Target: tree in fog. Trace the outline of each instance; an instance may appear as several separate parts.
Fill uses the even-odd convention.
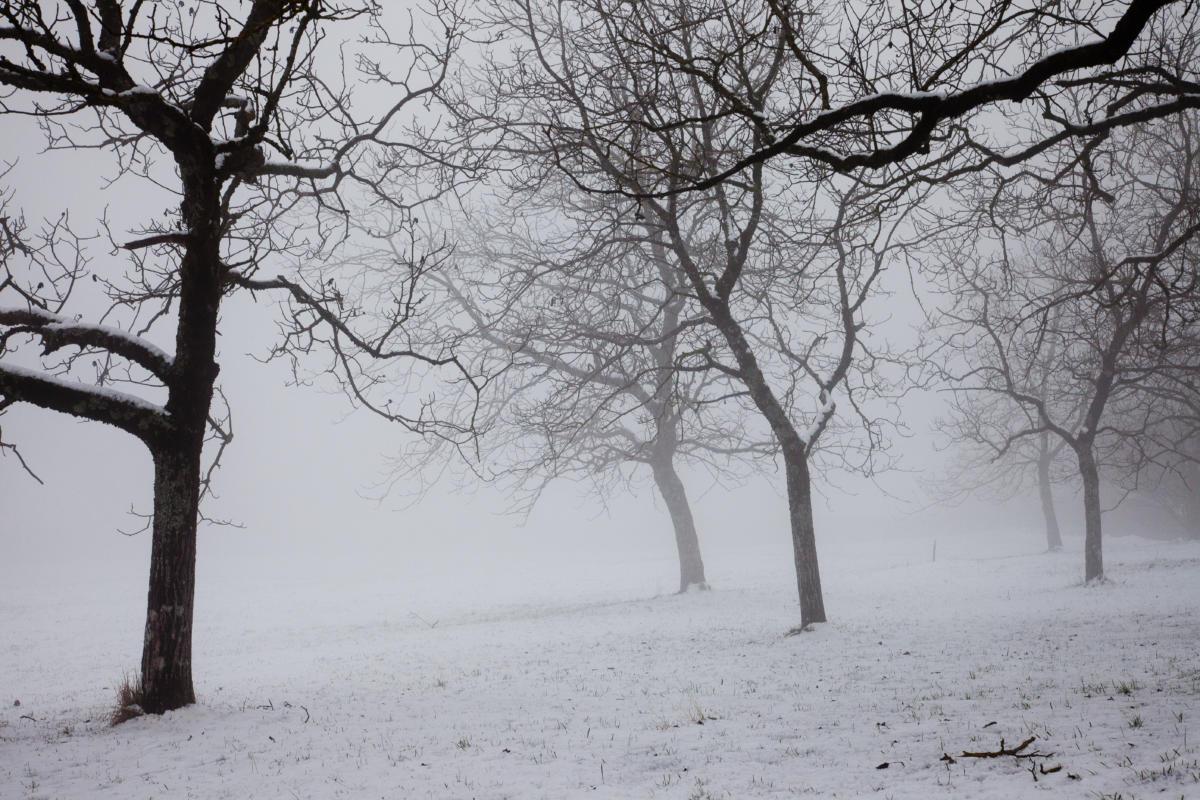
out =
[[[1196,176],[1200,153],[1197,117],[1190,113],[1058,147],[1046,159],[979,191],[965,225],[979,232],[944,254],[941,281],[949,299],[939,318],[944,336],[943,373],[951,379],[960,418],[987,418],[990,428],[975,430],[999,454],[1049,432],[1072,451],[1082,487],[1085,527],[1085,577],[1089,581],[1103,577],[1101,480],[1104,469],[1128,479],[1149,465],[1160,430],[1174,412],[1159,396],[1169,390],[1194,403],[1197,350],[1177,346],[1194,338],[1200,312],[1196,265],[1200,220]]]
[[[1054,494],[1055,485],[1071,479],[1077,472],[1068,464],[1066,443],[1043,428],[1035,435],[1010,440],[1004,433],[1013,427],[1014,416],[1025,415],[1020,424],[1038,427],[1036,408],[1025,408],[985,394],[960,394],[955,396],[948,413],[936,420],[936,426],[947,442],[942,448],[950,451],[952,456],[946,473],[929,482],[931,491],[942,500],[956,501],[983,496],[1005,501],[1035,488],[1044,523],[1047,552],[1057,552],[1063,548],[1061,529]],[[1029,370],[1030,390],[1043,402],[1050,401],[1051,373],[1058,365],[1053,342],[1042,359]]]
[[[1135,498],[1148,505],[1150,512],[1159,518],[1165,517],[1178,534],[1186,538],[1200,539],[1200,449],[1199,436],[1194,431],[1177,440],[1174,446],[1187,454],[1184,458],[1174,459],[1165,464],[1156,460],[1131,489]]]
[[[704,325],[656,227],[634,213],[627,202],[582,192],[554,171],[529,186],[511,187],[471,217],[477,230],[468,249],[460,242],[453,268],[438,278],[469,323],[470,336],[459,353],[479,351],[497,366],[484,370],[504,376],[490,386],[479,427],[486,430],[484,468],[519,489],[525,509],[537,499],[550,480],[565,477],[589,479],[602,496],[648,471],[671,516],[679,562],[679,592],[707,586],[696,521],[679,468],[684,463],[704,469],[717,481],[734,481],[755,458],[773,454],[769,437],[748,431],[738,390],[718,371],[680,369],[681,359],[705,346],[696,331]]]
[[[361,116],[333,69],[317,75],[319,44],[342,25],[364,32],[380,11],[376,6],[271,0],[238,3],[0,2],[0,109],[6,128],[14,131],[18,118],[32,118],[45,137],[49,158],[68,150],[106,151],[124,181],[140,179],[145,197],[168,197],[169,208],[146,209],[143,229],[121,235],[99,260],[63,216],[39,229],[21,228],[14,210],[6,217],[0,284],[0,409],[26,404],[118,427],[146,445],[154,464],[151,567],[139,699],[144,711],[158,713],[194,702],[191,654],[197,520],[216,463],[233,433],[217,382],[219,321],[223,300],[238,291],[279,293],[286,309],[276,354],[297,357],[328,344],[334,370],[350,381],[362,358],[412,358],[456,370],[458,364],[447,354],[426,355],[399,337],[412,306],[401,298],[369,326],[355,327],[361,311],[334,280],[305,281],[262,272],[320,256],[336,246],[345,232],[344,192],[353,186],[386,203],[392,184],[435,159],[443,172],[455,163],[416,137],[405,147],[387,147],[386,141],[404,139],[400,116],[431,103],[460,37],[448,9],[434,45],[389,40],[377,27],[362,45],[359,65],[390,97],[374,116]],[[64,197],[89,189],[84,183],[62,187]],[[429,419],[413,418],[412,428],[429,429]],[[152,342],[172,338],[171,353]]]
[[[1200,537],[1200,390],[1195,380],[1200,368],[1200,327],[1195,324],[1165,332],[1170,340],[1162,343],[1162,361],[1167,367],[1148,374],[1139,387],[1155,410],[1152,416],[1127,422],[1132,427],[1145,421],[1141,436],[1124,438],[1118,469],[1110,476],[1117,490],[1144,504],[1148,503],[1154,516],[1165,521],[1179,533],[1190,538]]]
[[[736,83],[720,92],[658,52],[705,45],[707,7],[654,3],[565,6],[506,2],[491,4],[490,30],[500,43],[472,90],[477,96],[469,122],[481,137],[499,137],[506,181],[520,183],[556,169],[583,188],[604,184],[631,198],[624,207],[628,228],[639,238],[659,242],[674,288],[685,297],[689,309],[680,320],[696,320],[700,344],[678,358],[677,370],[719,373],[768,427],[783,461],[801,612],[800,628],[825,620],[812,511],[812,468],[817,457],[870,472],[882,441],[882,423],[861,404],[881,387],[883,354],[871,343],[868,303],[888,262],[901,260],[915,238],[909,219],[922,191],[881,192],[861,180],[836,178],[828,169],[756,163],[739,176],[701,191],[682,191],[719,174],[730,155],[760,148],[765,142],[761,130],[744,128],[722,111],[732,96],[766,114],[765,100],[781,87],[804,82],[776,41],[731,52],[724,68]],[[720,20],[743,35],[763,21],[737,8]],[[664,36],[652,53],[640,44],[648,24]],[[841,426],[837,437],[822,436],[831,424]],[[834,417],[840,401],[848,413],[839,423]]]

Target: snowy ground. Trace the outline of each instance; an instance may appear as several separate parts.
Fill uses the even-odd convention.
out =
[[[637,594],[649,568],[670,582],[669,564],[632,565],[573,588],[533,581],[492,601],[432,600],[410,581],[372,579],[348,586],[303,575],[256,580],[202,574],[195,643],[199,706],[110,728],[103,723],[115,679],[137,659],[140,591],[110,592],[111,573],[58,585],[11,574],[0,600],[0,798],[735,798],[768,797],[993,798],[1200,798],[1200,546],[1113,539],[1108,546],[1109,584],[1084,588],[1079,554],[1040,555],[1031,540],[975,558],[953,541],[940,542],[937,562],[910,542],[864,562],[861,548],[826,547],[826,592],[833,623],[809,634],[783,638],[796,613],[786,562],[763,570],[763,553],[709,561],[715,591],[685,596]],[[963,760],[962,750],[989,750],[1034,736],[1045,760]],[[1030,766],[1063,769],[1034,778]]]

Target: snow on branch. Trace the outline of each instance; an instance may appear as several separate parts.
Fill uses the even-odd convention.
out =
[[[136,436],[143,441],[150,442],[167,433],[172,423],[165,409],[141,398],[102,386],[68,381],[33,370],[9,364],[0,363],[0,401],[6,406],[20,401],[51,410],[112,425]]]
[[[816,411],[816,417],[812,424],[798,433],[810,452],[836,412],[836,404],[830,391],[823,388],[820,393],[820,404]]]
[[[331,177],[338,173],[339,169],[337,163],[316,161],[282,161],[268,160],[255,170],[255,175],[272,175],[314,179],[321,179]]]
[[[155,345],[115,327],[85,323],[38,308],[21,309],[0,307],[0,326],[10,326],[9,332],[24,332],[39,336],[44,346],[44,353],[48,354],[67,346],[88,347],[101,349],[136,363],[164,382],[169,381],[174,365],[173,358]]]

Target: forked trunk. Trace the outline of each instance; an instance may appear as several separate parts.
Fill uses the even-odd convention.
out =
[[[794,557],[801,611],[801,630],[814,623],[824,623],[826,619],[816,547],[811,492],[811,480],[807,462],[807,453],[802,442],[785,442],[782,447],[785,466]]]
[[[1042,509],[1044,517],[1048,552],[1060,551],[1063,545],[1053,496],[1052,485],[1050,478],[1051,457],[1045,442],[1046,435],[1042,434],[1042,450],[1038,463],[1038,480]]]
[[[826,617],[817,556],[811,494],[811,480],[807,460],[807,443],[798,434],[784,407],[774,394],[758,363],[750,344],[729,311],[728,305],[711,302],[705,306],[724,335],[737,361],[743,382],[751,398],[770,426],[784,458],[793,550],[801,612],[801,623],[793,632],[802,631],[812,624],[826,622]]]
[[[669,455],[654,460],[651,465],[656,484],[666,504],[673,524],[678,555],[680,572],[679,592],[684,593],[694,588],[708,590],[695,522],[685,488]]]
[[[153,536],[141,680],[142,708],[149,713],[159,713],[195,703],[192,673],[192,632],[194,601],[198,501],[200,481],[200,448],[184,446],[177,450],[164,449],[154,453],[155,481]]]
[[[1089,582],[1103,578],[1102,532],[1099,477],[1098,468],[1089,447],[1080,451],[1078,457],[1083,486],[1085,525],[1085,581]]]

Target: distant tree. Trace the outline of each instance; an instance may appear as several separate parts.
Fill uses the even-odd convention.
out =
[[[233,434],[218,386],[217,348],[222,302],[235,291],[278,292],[287,304],[277,355],[301,356],[318,345],[331,345],[335,370],[351,383],[361,358],[406,358],[457,371],[453,356],[429,356],[399,339],[412,306],[396,302],[382,320],[358,330],[359,310],[335,281],[285,277],[288,263],[323,257],[346,234],[346,189],[370,191],[378,202],[390,202],[393,183],[434,162],[442,174],[456,172],[457,164],[430,139],[398,123],[434,101],[461,36],[452,7],[438,6],[440,42],[390,41],[374,23],[380,10],[373,4],[257,0],[233,4],[204,0],[187,4],[67,0],[41,3],[0,1],[0,111],[6,127],[30,117],[41,127],[50,153],[86,149],[107,151],[122,174],[169,192],[178,204],[116,243],[129,256],[126,270],[108,262],[94,270],[87,245],[68,229],[66,215],[35,235],[7,217],[0,270],[0,409],[26,404],[114,426],[144,442],[154,462],[153,538],[139,700],[145,712],[158,713],[194,702],[191,653],[197,521],[213,468]],[[351,106],[351,91],[318,67],[319,47],[332,28],[346,22],[375,34],[359,48],[363,73],[396,95],[375,117],[364,117]],[[172,324],[173,353],[153,345],[156,332]],[[425,418],[410,418],[411,427],[425,432],[438,426]],[[88,320],[80,312],[99,305],[108,309]],[[213,450],[206,466],[201,454],[207,443]],[[263,278],[273,264],[284,273]],[[63,187],[64,197],[85,186]]]
[[[1053,483],[1051,475],[1056,453],[1060,450],[1051,446],[1050,435],[1044,431],[1037,437],[1037,481],[1040,503],[1043,515],[1048,552],[1055,552],[1061,550],[1063,545],[1060,526],[1054,500]]]
[[[956,501],[979,496],[1008,500],[1032,487],[1036,488],[1043,519],[1048,552],[1058,552],[1063,546],[1053,486],[1077,475],[1077,471],[1063,464],[1067,444],[1044,429],[1034,435],[1011,440],[1004,434],[1014,426],[1014,416],[1025,416],[1021,424],[1038,428],[1036,409],[1012,404],[1005,399],[989,393],[960,393],[955,395],[947,413],[936,421],[936,427],[945,439],[943,447],[954,455],[945,473],[929,480],[929,491],[941,500]],[[1031,388],[1043,402],[1050,402],[1047,392],[1052,390],[1050,374],[1057,365],[1054,343],[1050,343],[1043,360],[1030,375]]]
[[[1197,351],[1177,345],[1194,339],[1200,306],[1195,260],[1200,256],[1200,204],[1196,203],[1200,144],[1195,115],[1183,114],[1171,119],[1111,133],[1106,137],[1066,145],[1037,166],[1031,163],[995,189],[980,194],[966,225],[979,232],[944,254],[942,280],[949,302],[938,318],[945,336],[942,367],[952,386],[961,413],[978,415],[982,403],[993,426],[980,434],[1001,455],[1028,438],[1050,433],[1074,453],[1083,490],[1085,527],[1085,578],[1090,581],[1103,577],[1100,494],[1102,469],[1128,480],[1147,467],[1161,428],[1176,410],[1159,399],[1165,386],[1194,402]]]
[[[1120,483],[1117,488],[1129,493],[1130,504],[1137,509],[1141,519],[1151,524],[1163,525],[1163,531],[1179,536],[1192,539],[1200,538],[1200,448],[1193,433],[1189,438],[1179,442],[1175,448],[1189,452],[1186,459],[1173,459],[1167,463],[1157,460],[1133,476],[1136,480]]]
[[[505,377],[490,386],[480,427],[486,430],[483,461],[488,471],[508,479],[532,505],[550,480],[577,476],[592,481],[602,495],[646,467],[672,519],[679,562],[679,592],[708,587],[695,519],[678,464],[700,466],[718,481],[735,480],[754,459],[774,454],[769,437],[748,432],[744,405],[735,402],[741,392],[720,373],[679,369],[687,354],[705,345],[696,332],[703,326],[657,229],[629,212],[627,202],[581,192],[553,171],[536,188],[512,189],[472,215],[477,231],[467,252],[460,245],[454,267],[438,276],[456,306],[468,316],[474,347],[497,365],[487,370]]]
[[[1172,367],[1148,374],[1140,387],[1154,411],[1153,416],[1127,421],[1126,426],[1133,427],[1146,423],[1144,436],[1126,438],[1122,449],[1121,468],[1109,475],[1116,489],[1127,494],[1144,508],[1149,503],[1153,516],[1164,522],[1178,534],[1190,538],[1200,538],[1200,387],[1197,383],[1200,361],[1200,326],[1193,324],[1169,331],[1170,342],[1163,342],[1163,360]]]

